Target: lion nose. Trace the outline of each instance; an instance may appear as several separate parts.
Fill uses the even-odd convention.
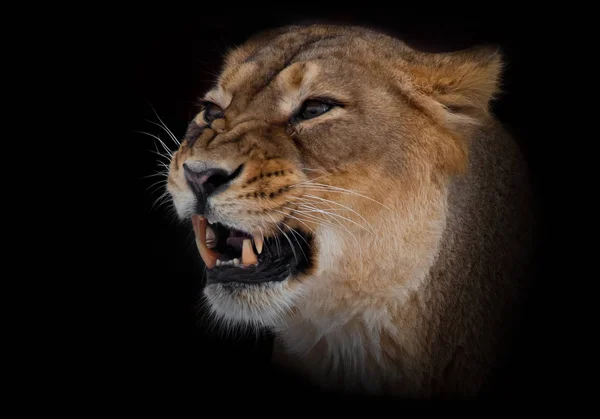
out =
[[[186,164],[183,165],[185,178],[195,192],[198,192],[208,197],[210,195],[219,187],[227,183],[229,179],[228,173],[222,169],[210,169],[197,172],[192,169]]]
[[[183,166],[185,179],[192,189],[198,200],[198,209],[200,213],[203,213],[206,202],[211,195],[225,190],[233,179],[237,177],[241,172],[242,166],[239,167],[231,173],[221,168],[213,168],[202,170],[194,170],[191,165],[184,163]]]

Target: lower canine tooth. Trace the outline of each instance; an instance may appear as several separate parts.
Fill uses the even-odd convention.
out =
[[[258,254],[261,254],[263,249],[263,238],[261,237],[254,237],[254,241]]]
[[[243,241],[242,254],[242,264],[247,265],[254,265],[258,263],[258,260],[252,248],[251,240],[249,239],[244,239]]]
[[[235,265],[239,265],[240,262],[238,258],[234,258],[233,260],[233,264]]]

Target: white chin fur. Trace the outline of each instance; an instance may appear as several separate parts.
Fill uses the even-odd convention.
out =
[[[287,279],[280,282],[272,282],[255,285],[248,285],[240,283],[212,284],[205,287],[204,292],[213,314],[224,323],[246,325],[261,327],[272,327],[281,323],[285,315],[294,304],[300,292],[297,286],[291,287]]]

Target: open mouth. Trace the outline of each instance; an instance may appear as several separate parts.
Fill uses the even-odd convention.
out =
[[[285,280],[292,275],[306,271],[311,266],[310,247],[312,237],[299,230],[289,230],[279,236],[269,237],[254,237],[244,232],[230,228],[220,223],[209,224],[206,218],[198,215],[193,215],[192,221],[198,249],[207,269],[207,283],[239,282],[253,284]]]

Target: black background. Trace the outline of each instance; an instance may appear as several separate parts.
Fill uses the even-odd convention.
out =
[[[539,391],[562,391],[546,367],[562,348],[553,339],[553,319],[558,316],[548,300],[547,255],[547,205],[552,167],[546,156],[553,145],[551,138],[541,129],[554,106],[552,102],[540,99],[547,86],[544,46],[552,34],[542,30],[539,19],[514,11],[491,18],[488,10],[472,10],[467,14],[410,13],[406,10],[350,8],[318,14],[295,7],[276,14],[256,8],[243,9],[217,11],[207,8],[183,10],[176,13],[145,9],[119,18],[119,35],[116,39],[118,57],[106,63],[124,82],[125,97],[119,95],[125,126],[118,135],[120,143],[132,153],[127,167],[133,171],[132,185],[125,194],[138,208],[125,215],[127,225],[140,227],[133,236],[124,235],[121,245],[126,253],[127,267],[121,270],[127,279],[118,298],[124,309],[119,325],[114,331],[118,343],[113,345],[123,382],[151,391],[175,390],[183,394],[211,396],[227,392],[256,396],[277,394],[295,397],[320,396],[329,397],[273,372],[268,366],[270,337],[266,333],[244,332],[224,334],[213,328],[201,304],[202,266],[194,244],[190,226],[178,222],[166,206],[151,208],[161,193],[150,187],[159,177],[146,177],[158,172],[157,156],[152,153],[155,141],[135,130],[158,135],[173,149],[175,145],[161,129],[146,120],[158,122],[154,109],[177,137],[181,138],[196,109],[194,102],[216,79],[224,52],[257,31],[284,24],[320,21],[370,25],[400,37],[416,47],[433,51],[453,50],[483,43],[499,45],[506,59],[503,87],[504,93],[493,107],[496,114],[516,136],[529,162],[537,195],[542,234],[538,250],[538,276],[544,279],[544,286],[535,286],[522,325],[517,352],[504,370],[503,381],[489,391],[492,396],[531,397]]]

